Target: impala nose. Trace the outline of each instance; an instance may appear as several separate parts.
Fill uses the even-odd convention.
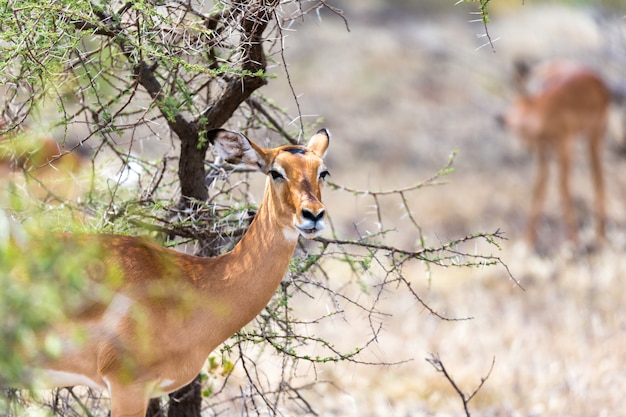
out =
[[[315,223],[323,219],[326,210],[322,209],[316,214],[315,214],[310,210],[306,208],[302,209],[302,215],[304,219],[311,221]]]

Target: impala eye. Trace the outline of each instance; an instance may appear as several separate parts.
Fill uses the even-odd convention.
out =
[[[271,176],[273,180],[277,180],[284,179],[284,176],[279,172],[275,170],[271,170],[268,172]]]
[[[321,180],[325,180],[329,175],[330,177],[330,172],[326,170],[323,170],[319,175],[319,179]]]

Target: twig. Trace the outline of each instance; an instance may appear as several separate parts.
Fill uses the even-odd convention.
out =
[[[460,397],[463,403],[464,410],[467,417],[471,417],[468,407],[469,403],[483,386],[486,381],[489,377],[495,365],[495,356],[493,359],[489,370],[486,376],[482,377],[479,385],[472,393],[468,395],[463,392],[448,372],[440,358],[437,354],[431,354],[430,358],[426,358],[426,361],[430,363],[434,367],[436,371],[442,373]]]

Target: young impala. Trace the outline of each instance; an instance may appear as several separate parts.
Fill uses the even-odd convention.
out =
[[[62,235],[62,244],[68,256],[84,248],[96,253],[97,257],[83,272],[90,282],[92,304],[82,306],[67,322],[54,324],[50,331],[62,336],[64,343],[61,354],[37,366],[48,387],[82,385],[109,390],[111,398],[111,417],[144,417],[150,398],[169,393],[187,384],[198,374],[211,351],[254,318],[268,303],[285,274],[299,237],[314,238],[325,227],[325,208],[321,200],[321,187],[328,172],[323,161],[329,142],[329,133],[323,128],[311,138],[307,146],[288,145],[270,149],[263,149],[239,133],[223,130],[208,132],[221,158],[229,162],[253,167],[268,175],[263,201],[247,232],[231,252],[212,258],[195,257],[162,247],[144,238],[118,235]]]
[[[528,77],[522,76],[527,89],[501,118],[501,122],[518,134],[535,153],[538,159],[538,171],[534,186],[530,217],[527,230],[526,239],[530,245],[535,246],[537,237],[537,225],[545,197],[548,173],[549,155],[555,153],[558,159],[560,179],[559,185],[568,237],[574,244],[578,244],[578,237],[576,217],[573,209],[569,178],[572,164],[572,154],[576,139],[581,138],[587,141],[595,198],[596,235],[600,244],[605,238],[605,192],[601,157],[611,98],[609,89],[597,73],[580,65],[569,62],[554,62],[537,67]]]

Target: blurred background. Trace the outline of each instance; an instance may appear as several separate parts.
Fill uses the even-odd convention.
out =
[[[292,33],[285,31],[286,58],[294,91],[290,91],[285,76],[273,80],[264,92],[271,97],[281,97],[291,114],[298,114],[291,95],[297,94],[305,123],[321,119],[334,135],[333,150],[334,179],[343,184],[378,189],[407,186],[428,177],[444,165],[452,151],[459,151],[454,163],[457,170],[446,187],[426,191],[419,196],[418,215],[443,237],[485,228],[503,227],[512,241],[519,238],[524,227],[530,189],[533,179],[533,159],[515,135],[498,127],[494,116],[505,111],[516,96],[512,82],[514,60],[524,60],[532,64],[554,59],[572,59],[598,70],[610,85],[623,88],[626,58],[624,8],[619,5],[581,2],[525,2],[509,0],[491,3],[488,29],[493,45],[489,44],[482,21],[475,22],[478,5],[436,1],[385,1],[339,2],[347,22],[327,11],[317,22],[307,22]],[[624,196],[616,170],[622,163],[624,108],[614,107],[604,160],[608,168],[609,210],[613,231],[620,223]],[[590,221],[590,186],[584,150],[579,148],[577,155],[582,163],[576,163],[575,196],[584,226]],[[557,226],[560,209],[556,188],[549,195],[546,238],[563,232]]]
[[[451,153],[456,151],[453,174],[445,177],[445,185],[418,190],[409,196],[412,212],[430,244],[476,232],[502,230],[507,238],[499,254],[526,290],[516,289],[502,268],[436,270],[429,281],[424,271],[415,270],[411,279],[429,305],[451,317],[472,316],[473,320],[447,323],[431,316],[408,295],[392,294],[387,302],[397,311],[378,341],[378,360],[410,360],[402,365],[384,367],[330,366],[318,377],[337,383],[327,388],[332,394],[318,399],[324,415],[395,416],[463,415],[462,402],[443,377],[424,360],[433,352],[438,353],[463,390],[471,394],[496,358],[493,372],[468,409],[476,416],[616,416],[625,411],[626,372],[625,252],[626,158],[624,154],[625,108],[614,104],[603,155],[608,199],[608,246],[596,251],[572,251],[566,244],[555,166],[551,167],[547,201],[539,232],[540,254],[521,245],[529,209],[536,161],[514,134],[500,129],[494,119],[514,100],[513,61],[521,59],[534,63],[566,57],[596,69],[613,88],[626,86],[626,4],[622,2],[575,2],[503,0],[490,2],[489,44],[483,24],[477,18],[478,3],[454,5],[454,1],[372,1],[336,2],[346,20],[327,11],[302,26],[284,29],[290,86],[277,60],[277,77],[263,93],[287,105],[290,114],[296,114],[295,95],[306,124],[321,119],[333,136],[328,162],[334,183],[372,191],[402,189],[426,179],[446,164]],[[329,190],[325,198],[336,228],[349,237],[355,229],[376,231],[376,216],[369,199],[336,194]],[[584,248],[593,241],[593,192],[585,147],[576,147],[572,188]],[[417,235],[403,232],[401,217],[392,220],[397,232],[391,237],[401,247],[415,249]],[[342,326],[324,330],[332,341],[359,337],[356,322],[353,335]],[[400,201],[383,201],[391,214]]]

